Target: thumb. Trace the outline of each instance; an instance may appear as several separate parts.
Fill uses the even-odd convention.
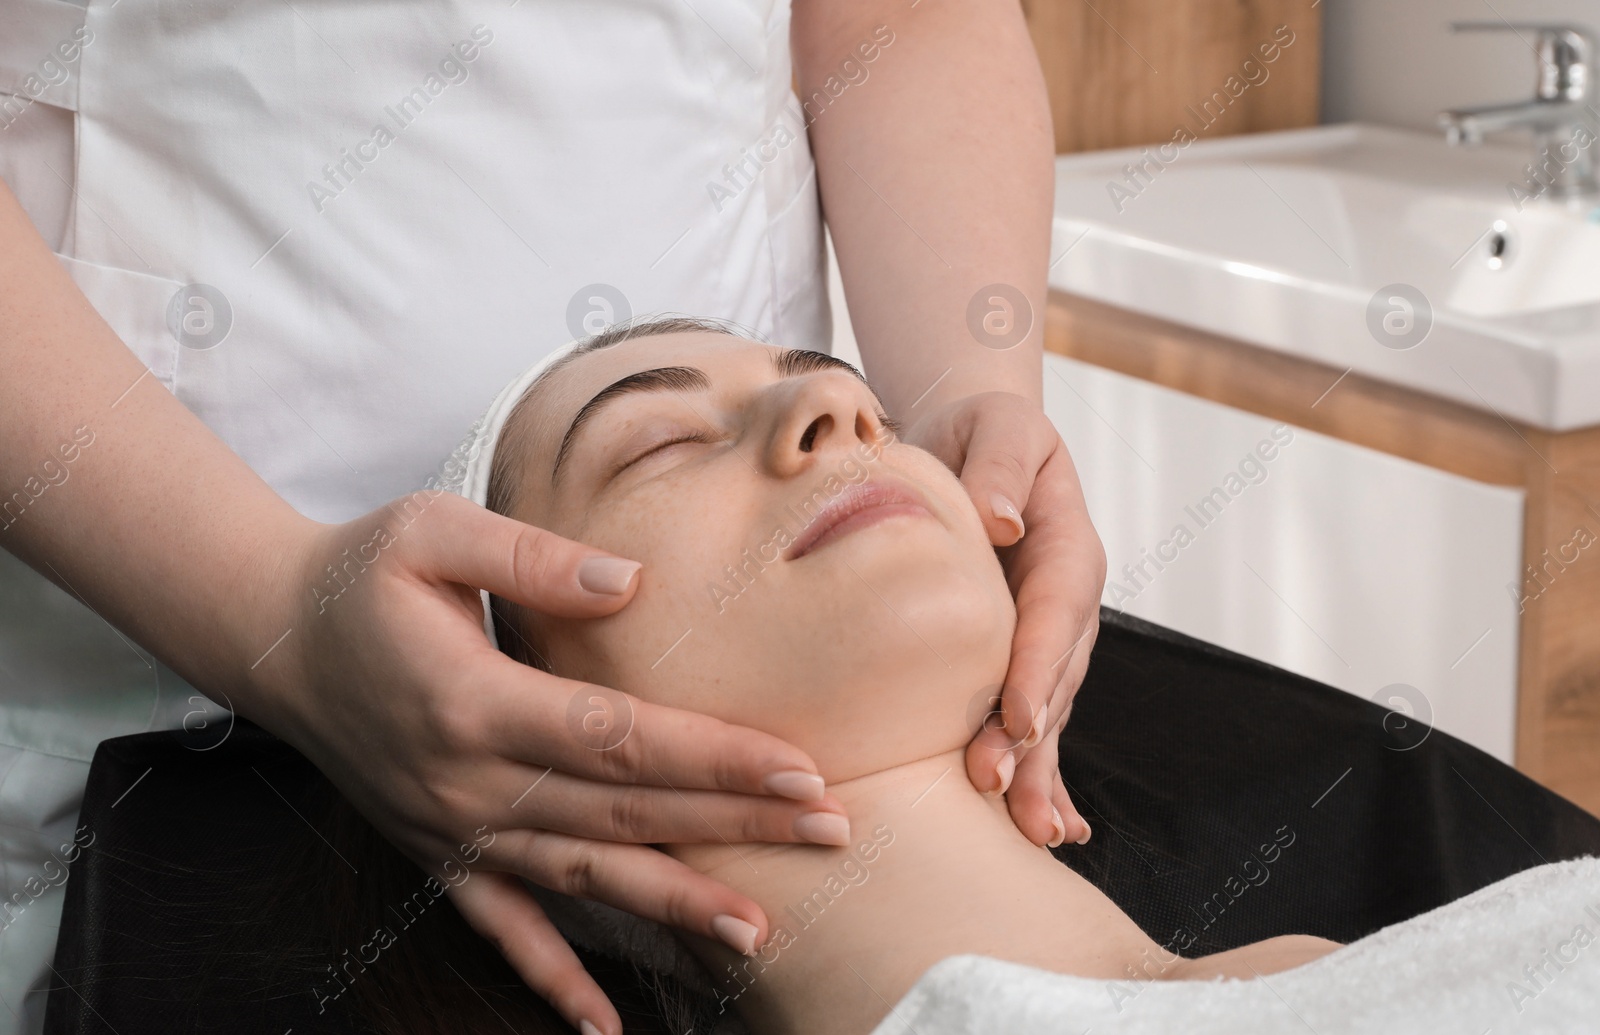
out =
[[[626,604],[636,591],[641,564],[492,512],[447,491],[432,500],[417,518],[410,554],[418,574],[483,590],[545,614],[576,618],[597,617],[613,613]]]

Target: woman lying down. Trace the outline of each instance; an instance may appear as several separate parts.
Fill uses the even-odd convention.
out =
[[[548,364],[509,416],[487,472],[490,509],[642,562],[637,596],[614,617],[557,621],[493,599],[494,632],[503,651],[560,675],[775,734],[809,753],[841,807],[839,845],[708,843],[658,846],[669,855],[751,897],[765,909],[769,927],[731,932],[749,955],[697,935],[679,935],[717,984],[716,1007],[756,1034],[891,1032],[1136,1030],[1141,1011],[1161,1030],[1199,1030],[1207,1013],[1228,1030],[1304,1030],[1269,989],[1351,952],[1323,938],[1292,934],[1195,959],[1173,957],[1098,889],[1017,830],[1000,795],[983,795],[967,779],[964,752],[1007,665],[1016,611],[998,559],[961,483],[933,455],[895,440],[874,394],[852,367],[817,353],[790,351],[679,321],[638,327]],[[1209,999],[1171,1017],[1157,1001],[1168,984],[1199,991],[1252,986],[1237,1014]],[[1600,947],[1587,977],[1571,980],[1600,985]],[[1079,1009],[1071,995],[1087,989],[1095,1002]],[[961,981],[984,986],[962,1004]],[[1343,1030],[1320,1014],[1317,1031]],[[616,1017],[592,1019],[615,1033]],[[1112,982],[1138,994],[1107,994]],[[1428,1029],[1443,1015],[1418,1014]]]

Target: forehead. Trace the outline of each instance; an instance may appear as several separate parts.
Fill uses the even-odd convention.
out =
[[[692,331],[633,338],[575,358],[558,368],[535,389],[536,399],[530,399],[534,451],[548,458],[578,411],[600,391],[620,379],[645,370],[674,366],[692,366],[704,370],[714,384],[726,379],[765,380],[772,376],[771,357],[778,348],[721,333]]]

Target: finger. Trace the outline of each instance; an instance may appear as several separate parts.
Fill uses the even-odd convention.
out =
[[[414,516],[402,539],[418,571],[441,581],[460,582],[548,614],[570,617],[596,617],[613,613],[629,601],[637,588],[640,564],[487,510],[448,492],[428,501],[426,509]],[[390,507],[394,511],[408,499]]]
[[[1091,826],[1073,801],[1065,785],[1058,768],[1055,780],[1055,788],[1052,794],[1052,801],[1063,818],[1066,828],[1066,841],[1080,845],[1086,844],[1092,835]]]
[[[1021,742],[1018,748],[1019,757],[1051,737],[1058,737],[1070,714],[1077,690],[1083,681],[1092,652],[1092,642],[1098,627],[1097,614],[1091,631],[1080,635],[1080,640],[1051,671],[1058,674],[1055,684],[1043,706],[1039,706],[1026,696],[1020,697],[1022,708],[1036,709],[1029,725],[1029,733]]]
[[[1058,768],[1057,739],[1053,734],[1025,754],[1017,764],[1016,773],[1006,799],[1011,816],[1021,832],[1036,844],[1054,847],[1068,839],[1076,839],[1081,821],[1060,780]]]
[[[1051,713],[1057,733],[1068,719],[1092,659],[1092,651],[1099,631],[1099,617],[1097,609],[1089,618],[1089,625],[1067,657],[1061,668],[1062,674],[1051,701]],[[1060,722],[1054,722],[1058,714]]]
[[[973,424],[966,445],[959,478],[976,505],[993,544],[1009,547],[1023,537],[1026,529],[1025,517],[1038,473],[1059,442],[1059,436],[1044,415],[1017,396],[1015,405],[990,404]]]
[[[474,930],[494,946],[532,990],[550,1003],[573,1027],[588,1035],[596,1030],[604,1035],[624,1035],[620,1015],[531,895],[511,874],[478,871],[462,884],[447,889],[453,903]]]
[[[1086,843],[1090,832],[1090,825],[1076,805],[1066,785],[1060,766],[1061,741],[1064,728],[1070,718],[1076,696],[1067,696],[1063,703],[1063,711],[1052,720],[1049,732],[1041,746],[1047,742],[1054,753],[1051,800],[1065,827],[1065,840],[1081,844]]]
[[[462,735],[502,756],[605,782],[774,795],[800,801],[821,801],[826,792],[811,756],[776,736],[699,713],[646,702],[622,691],[553,676],[492,654],[472,673],[476,702],[471,714],[455,714],[450,720],[470,724]]]
[[[1017,622],[1002,701],[1006,728],[1020,738],[1037,742],[1039,733],[1030,728],[1040,715],[1047,712],[1058,683],[1068,675],[1062,691],[1070,698],[1080,684],[1098,628],[1098,604],[1105,577],[1104,552],[1085,508],[1064,446],[1056,451],[1042,468],[1026,515],[1033,526],[1029,536],[1008,550],[1004,559],[1017,603]]]
[[[767,940],[767,918],[757,903],[658,850],[636,845],[613,844],[544,831],[510,830],[501,832],[485,854],[493,867],[518,873],[537,884],[571,896],[598,901],[637,915],[711,938],[747,955]]]
[[[1052,737],[1046,737],[1044,741],[1024,755],[1016,764],[1016,774],[1011,781],[1011,789],[1006,792],[1006,808],[1011,808],[1011,820],[1027,839],[1038,845],[1046,845],[1056,839],[1056,832],[1066,833],[1066,821],[1057,817],[1052,797],[1056,778],[1056,751]]]
[[[494,828],[535,827],[586,838],[641,844],[704,842],[806,842],[844,847],[850,844],[849,820],[841,803],[831,795],[816,803],[803,804],[782,799],[727,792],[603,783],[540,767],[516,766],[518,786],[503,785],[502,798],[511,804],[495,815],[485,817]]]
[[[1060,846],[1063,840],[1077,840],[1079,825],[1087,826],[1073,804],[1062,778],[1058,755],[1061,748],[1061,730],[1070,716],[1075,695],[1063,689],[1070,682],[1074,687],[1082,678],[1082,673],[1074,678],[1064,672],[1051,701],[1043,737],[1035,744],[1018,745],[1015,783],[1006,797],[1014,821],[1037,845]],[[1043,841],[1034,836],[1043,829],[1037,823],[1040,816],[1048,817],[1051,833]]]
[[[1000,724],[986,722],[968,745],[965,758],[969,779],[975,788],[986,794],[1005,794],[1014,778],[1017,759],[1014,749],[1019,745],[1018,740],[1010,736]]]

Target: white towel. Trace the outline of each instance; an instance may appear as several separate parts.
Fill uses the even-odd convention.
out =
[[[1066,976],[979,955],[952,956],[930,967],[871,1035],[1113,1035],[1240,1032],[1294,1035],[1389,1032],[1482,1035],[1600,1032],[1600,859],[1588,858],[1530,868],[1427,913],[1377,931],[1322,958],[1285,972],[1248,980],[1113,982]]]

